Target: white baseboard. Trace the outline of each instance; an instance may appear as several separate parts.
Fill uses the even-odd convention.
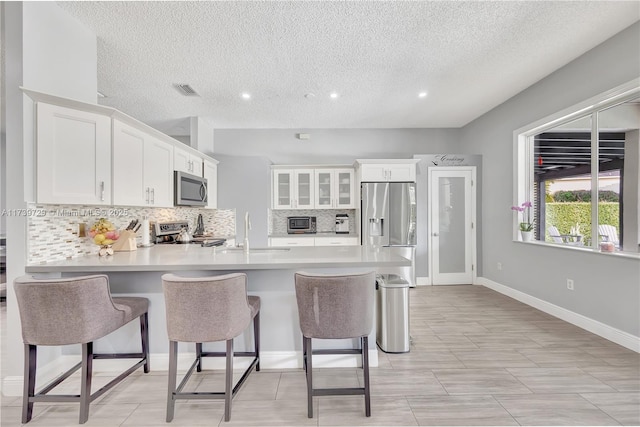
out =
[[[302,369],[302,351],[284,351],[282,352],[261,352],[260,363],[261,369]],[[64,355],[42,367],[39,367],[36,383],[38,388],[47,383],[79,362],[79,355]],[[353,367],[361,366],[361,358],[357,355],[319,355],[313,358],[314,368]],[[135,363],[135,359],[96,359],[94,363],[94,374],[107,373],[117,373],[122,372]],[[8,376],[2,379],[2,395],[7,396],[21,396],[23,391],[23,376]],[[169,355],[165,354],[150,354],[150,366],[152,372],[163,371],[168,371]],[[203,358],[203,369],[212,370],[210,369],[225,370],[225,358]],[[185,371],[189,368],[195,359],[195,353],[179,353],[178,362],[178,371]],[[234,359],[234,370],[246,369],[251,362],[251,358],[245,357]],[[378,367],[378,349],[369,349],[369,359],[370,367]]]
[[[527,294],[483,277],[478,277],[477,283],[528,305],[572,324],[604,338],[634,351],[640,353],[640,337],[638,337],[577,313],[571,311]]]
[[[416,286],[429,286],[431,285],[431,281],[429,277],[416,277]]]

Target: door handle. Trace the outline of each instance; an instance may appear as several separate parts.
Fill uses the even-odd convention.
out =
[[[202,183],[199,191],[201,199],[204,202],[207,198],[207,188],[204,183]]]

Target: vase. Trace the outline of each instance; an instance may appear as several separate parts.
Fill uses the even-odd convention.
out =
[[[526,231],[520,230],[521,236],[521,238],[523,242],[527,242],[531,241],[533,236],[533,232],[531,231]]]

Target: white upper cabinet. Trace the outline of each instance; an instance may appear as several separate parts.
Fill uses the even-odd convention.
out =
[[[314,169],[274,169],[273,174],[272,191],[273,199],[272,203],[273,209],[310,209],[314,207]]]
[[[419,160],[415,159],[396,159],[382,160],[360,159],[356,161],[358,171],[358,178],[359,182],[416,182],[416,165]]]
[[[114,119],[113,124],[113,201],[115,205],[136,206],[173,207],[173,146],[162,141],[143,131]]]
[[[38,203],[107,205],[111,204],[111,118],[99,114],[38,102],[36,124],[37,158],[37,188],[36,199]]]
[[[217,163],[208,160],[204,160],[203,171],[204,176],[207,180],[208,195],[207,200],[207,208],[213,209],[217,208]]]
[[[175,170],[184,172],[201,177],[203,176],[203,161],[202,157],[192,154],[187,151],[177,147],[174,147],[174,168]]]
[[[316,194],[315,201],[315,209],[334,209],[355,208],[354,192],[354,170],[349,168],[343,169],[315,169]]]

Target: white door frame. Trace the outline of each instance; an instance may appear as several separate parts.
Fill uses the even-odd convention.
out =
[[[432,207],[433,203],[432,198],[434,195],[431,190],[432,176],[433,171],[443,172],[450,171],[467,171],[471,172],[471,218],[472,224],[470,236],[472,272],[472,284],[476,284],[477,280],[477,240],[476,236],[477,224],[476,199],[477,191],[476,166],[451,166],[449,167],[428,167],[428,227],[429,231],[428,236],[428,251],[429,285],[434,285],[433,241],[432,218],[433,218]]]

